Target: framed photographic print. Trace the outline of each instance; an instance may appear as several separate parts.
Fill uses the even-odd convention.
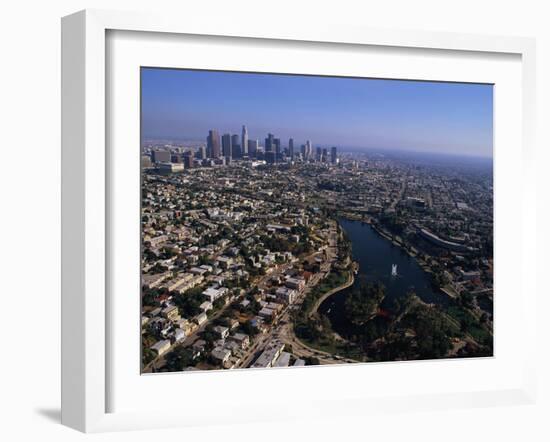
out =
[[[534,303],[534,282],[523,274],[531,259],[527,251],[534,246],[533,181],[529,176],[534,88],[534,43],[529,39],[336,28],[322,31],[282,29],[273,34],[254,26],[244,34],[198,22],[184,26],[169,18],[86,10],[63,19],[63,423],[84,431],[250,421],[423,408],[468,407],[533,401],[533,324],[527,313]],[[237,406],[245,414],[226,413]]]

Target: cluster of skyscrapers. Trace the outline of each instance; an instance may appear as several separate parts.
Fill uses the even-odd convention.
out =
[[[327,148],[316,147],[315,153],[310,140],[307,140],[301,147],[299,151],[295,148],[294,138],[290,138],[286,147],[282,146],[281,139],[270,133],[266,136],[263,148],[257,139],[249,139],[247,127],[243,125],[241,135],[227,133],[220,136],[217,130],[210,130],[207,139],[206,149],[203,147],[199,152],[198,156],[203,159],[206,158],[217,159],[224,158],[227,163],[235,159],[248,158],[265,160],[269,164],[273,164],[284,161],[286,157],[293,161],[299,157],[305,161],[313,160],[335,164],[338,162],[337,151],[337,147],[332,147],[330,151],[330,156]]]

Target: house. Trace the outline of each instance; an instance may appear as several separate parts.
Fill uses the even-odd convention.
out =
[[[199,339],[193,343],[192,347],[194,351],[199,353],[205,351],[206,341]]]
[[[165,273],[149,275],[143,275],[142,278],[142,285],[147,288],[151,289],[152,288],[158,287],[163,281],[167,279],[170,274],[166,271]]]
[[[210,302],[214,302],[214,301],[227,293],[228,289],[224,287],[218,288],[210,287],[201,293],[205,296],[208,297]]]
[[[297,294],[296,290],[288,288],[289,287],[279,287],[276,291],[275,295],[277,299],[281,300],[287,304],[291,304],[295,301]]]
[[[227,338],[229,334],[229,330],[227,327],[221,326],[216,326],[212,329],[223,339]]]
[[[285,284],[288,288],[300,291],[304,289],[305,285],[305,279],[301,278],[288,278],[285,283]]]
[[[187,319],[183,318],[182,318],[176,323],[177,327],[181,328],[187,335],[191,333],[191,324]]]
[[[159,340],[161,341],[157,341],[153,346],[149,347],[154,351],[160,356],[165,353],[170,349],[171,345],[170,341],[168,340]]]
[[[276,313],[275,310],[271,309],[267,307],[263,307],[259,312],[259,314],[261,317],[268,318],[272,318],[274,317]]]
[[[193,277],[193,275],[189,273],[183,273],[175,279],[167,283],[165,286],[169,291],[174,291],[178,289],[181,286],[185,284],[190,281]]]
[[[272,367],[274,363],[280,355],[284,347],[283,343],[279,341],[271,341],[266,348],[254,363],[251,367],[254,368],[265,368]]]
[[[248,335],[243,333],[235,333],[231,338],[231,339],[239,344],[242,349],[246,349],[250,343],[250,339]]]
[[[175,342],[180,342],[184,340],[186,336],[185,331],[180,328],[177,328],[174,333],[174,336]]]
[[[206,322],[207,322],[208,318],[206,314],[206,313],[203,312],[195,317],[194,319],[196,323],[200,326]]]
[[[217,258],[218,263],[221,268],[226,269],[233,263],[233,259],[230,257],[225,256],[221,256]]]
[[[210,355],[212,359],[216,362],[221,364],[225,364],[229,359],[231,355],[230,351],[226,349],[218,347],[216,347],[211,351]]]
[[[213,304],[209,301],[204,301],[204,302],[200,304],[199,308],[205,312],[210,310],[213,308]]]
[[[149,313],[150,317],[154,317],[160,315],[162,311],[163,310],[159,307],[158,307],[154,309]]]
[[[162,315],[167,319],[173,322],[177,322],[180,318],[179,311],[177,307],[175,306],[168,306],[162,310]]]
[[[240,305],[244,307],[245,308],[249,306],[251,302],[249,300],[245,299],[242,301],[241,301]]]

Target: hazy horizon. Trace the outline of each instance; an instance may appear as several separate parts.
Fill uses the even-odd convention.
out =
[[[273,133],[286,146],[290,136],[298,146],[310,138],[314,146],[338,146],[341,150],[354,151],[378,150],[414,152],[493,158],[493,85],[418,81],[225,72],[153,68],[141,68],[142,98],[142,140],[205,140],[209,129],[216,129],[221,134],[226,133],[239,134],[243,124],[247,126],[250,139],[259,139],[261,145],[268,132]]]

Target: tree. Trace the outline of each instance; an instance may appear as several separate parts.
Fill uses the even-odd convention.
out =
[[[320,365],[320,361],[318,358],[309,356],[311,357],[305,357],[304,360],[306,365]]]
[[[165,359],[166,361],[165,367],[169,371],[180,371],[190,366],[194,365],[193,356],[193,352],[191,349],[179,346],[172,351],[167,354]]]

